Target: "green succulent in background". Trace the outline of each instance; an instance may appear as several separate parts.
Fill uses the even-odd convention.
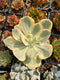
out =
[[[1,75],[0,76],[0,80],[6,80],[7,75],[5,74]]]
[[[11,64],[11,57],[8,51],[0,51],[0,66],[4,66],[4,67],[8,65],[10,62]]]
[[[53,47],[53,50],[54,54],[53,55],[55,59],[59,62],[60,62],[60,39],[56,39],[56,37],[52,43]]]
[[[30,16],[26,16],[22,18],[21,18],[18,25],[14,26],[14,30],[13,28],[12,33],[13,36],[10,36],[5,39],[4,42],[7,46],[9,48],[13,51],[13,53],[16,57],[16,58],[24,63],[27,67],[31,69],[35,69],[35,68],[40,66],[41,64],[41,60],[44,59],[45,59],[51,56],[52,52],[53,49],[51,44],[49,42],[48,38],[49,38],[51,33],[52,23],[49,19],[44,19],[39,21],[41,22],[35,23],[34,22],[33,18],[29,17]]]

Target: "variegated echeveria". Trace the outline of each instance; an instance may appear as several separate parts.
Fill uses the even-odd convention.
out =
[[[14,26],[14,29],[12,31],[12,36],[7,37],[4,41],[4,42],[7,46],[9,48],[13,51],[13,53],[16,57],[16,58],[24,63],[27,67],[31,69],[35,69],[35,68],[40,66],[41,64],[41,60],[44,59],[45,59],[51,56],[52,52],[53,49],[51,44],[49,42],[48,38],[49,38],[51,33],[52,23],[49,19],[44,19],[39,21],[41,22],[35,23],[34,24],[34,20],[30,17],[28,16],[24,16],[26,17],[21,18],[18,25]]]

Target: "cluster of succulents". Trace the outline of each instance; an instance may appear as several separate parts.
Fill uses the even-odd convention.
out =
[[[35,21],[35,22],[39,22],[40,20],[44,18],[44,13],[42,13],[42,11],[37,9],[37,8],[32,7],[25,12],[25,16],[29,16],[33,18]]]
[[[14,27],[17,23],[18,24],[19,21],[18,20],[16,15],[14,14],[12,15],[7,17],[7,20],[8,26]]]
[[[16,64],[12,65],[10,75],[10,79],[8,80],[40,80],[40,74],[37,69],[33,70],[31,70],[29,69],[20,62],[18,63],[14,63]]]
[[[6,66],[10,63],[11,63],[11,54],[10,56],[9,51],[0,51],[0,67],[3,66],[5,67]]]
[[[35,6],[39,6],[44,4],[49,0],[32,0],[32,2]]]
[[[58,39],[54,39],[53,43],[52,41],[53,48],[53,52],[54,54],[53,55],[55,59],[59,62],[60,62],[60,39],[56,40]]]
[[[25,4],[23,0],[13,0],[12,3],[11,8],[16,10],[23,9],[25,6]]]
[[[53,49],[51,44],[49,43],[49,39],[48,38],[50,37],[52,26],[52,22],[48,19],[39,20],[41,21],[37,23],[34,23],[34,19],[28,16],[26,16],[24,17],[19,20],[19,24],[14,26],[14,29],[12,29],[12,36],[9,36],[5,39],[3,41],[7,47],[11,49],[12,50],[14,55],[15,55],[17,59],[21,61],[30,69],[34,69],[40,66],[41,64],[41,60],[44,59],[45,59],[51,56],[52,55],[52,51]]]
[[[44,74],[43,76],[44,80],[60,80],[60,64],[56,65],[58,66],[53,65],[53,68],[52,66],[51,71],[49,71],[47,70]]]
[[[53,22],[55,27],[59,32],[60,30],[60,13],[56,13],[54,19],[53,17]]]
[[[7,0],[0,0],[0,9],[2,9],[6,6],[8,5]],[[10,0],[8,0],[8,1],[9,1]]]
[[[58,8],[60,8],[60,0],[54,0],[56,3]]]

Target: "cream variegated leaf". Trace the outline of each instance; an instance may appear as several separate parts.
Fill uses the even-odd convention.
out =
[[[43,29],[47,29],[51,31],[52,27],[52,22],[48,19],[42,19],[42,21],[41,19],[39,23],[41,24],[41,25]]]
[[[38,23],[36,23],[33,27],[31,31],[32,35],[34,36],[32,37],[40,36],[40,33],[42,29],[41,25]]]
[[[47,43],[40,43],[38,46],[37,44],[35,48],[38,53],[39,58],[41,59],[45,59],[51,56],[52,55],[52,51],[53,51],[52,45],[51,45]]]
[[[38,38],[37,36],[38,40],[39,41],[43,41],[48,40],[51,34],[51,32],[49,30],[45,29],[43,30],[42,30],[39,36]]]
[[[22,32],[24,33],[22,30],[20,25],[18,24],[19,25],[15,25],[14,28],[15,30],[17,28],[18,29]]]
[[[37,52],[34,47],[36,46],[30,46],[27,51],[27,55],[31,57],[35,57],[37,54]]]
[[[16,25],[15,24],[14,29],[17,28],[20,30],[21,30],[21,27],[18,25],[20,24]]]
[[[16,49],[14,48],[19,48],[21,45],[21,43],[13,38],[14,37],[11,36],[7,37],[6,40],[5,38],[3,42],[4,42],[6,46],[12,50]],[[22,47],[24,45],[22,42]]]
[[[40,67],[41,63],[41,60],[37,57],[39,56],[36,56],[31,58],[30,56],[27,56],[25,61],[24,62],[25,65],[30,69],[35,69],[36,67]]]
[[[26,59],[26,55],[28,47],[22,46],[18,48],[15,48],[13,51],[13,53],[18,60],[23,61]]]
[[[21,31],[17,28],[13,29],[12,30],[12,34],[15,40],[16,39],[17,41],[21,41]]]
[[[19,24],[22,30],[25,34],[28,34],[31,26],[34,24],[34,20],[30,17],[26,16],[22,18],[21,18],[19,22]]]
[[[29,46],[29,44],[26,37],[22,32],[21,34],[21,39],[25,46],[26,45],[27,46],[28,44]]]

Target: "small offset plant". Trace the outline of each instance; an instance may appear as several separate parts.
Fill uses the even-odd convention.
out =
[[[60,0],[54,0],[56,3],[58,8],[60,8]]]
[[[28,69],[28,68],[20,63],[14,63],[16,64],[12,65],[10,75],[10,79],[8,80],[40,80],[40,74],[37,69],[33,70]]]
[[[4,21],[5,20],[5,16],[0,15],[0,23]]]
[[[44,13],[42,13],[42,11],[37,9],[37,8],[32,7],[31,9],[30,7],[30,9],[26,11],[25,16],[29,16],[33,18],[35,21],[35,22],[39,22],[40,20],[44,18]]]
[[[55,19],[54,17],[53,20],[55,27],[59,32],[60,30],[60,13],[56,13],[55,15]]]
[[[53,55],[55,59],[59,62],[60,62],[60,39],[56,40],[58,39],[55,39],[52,44],[53,46],[53,50],[54,54]]]
[[[32,0],[32,3],[36,6],[40,6],[46,3],[48,0]]]
[[[18,20],[16,15],[14,13],[12,16],[8,16],[7,19],[8,26],[14,27],[14,25],[18,24],[19,21]]]
[[[4,67],[8,65],[10,62],[11,64],[11,57],[8,51],[0,51],[0,66],[4,66]]]
[[[13,0],[12,3],[11,8],[15,9],[16,10],[22,9],[26,6],[25,5],[23,0]]]
[[[26,16],[22,18],[21,18],[18,25],[14,26],[14,29],[12,31],[12,36],[10,36],[3,40],[6,46],[12,50],[14,55],[15,55],[17,59],[21,61],[30,69],[34,69],[40,66],[41,64],[41,60],[44,59],[45,59],[51,56],[52,52],[53,49],[51,44],[49,42],[48,38],[49,38],[51,33],[52,23],[49,19],[44,19],[39,21],[41,22],[35,23],[34,22],[33,18],[29,17],[30,16]]]

